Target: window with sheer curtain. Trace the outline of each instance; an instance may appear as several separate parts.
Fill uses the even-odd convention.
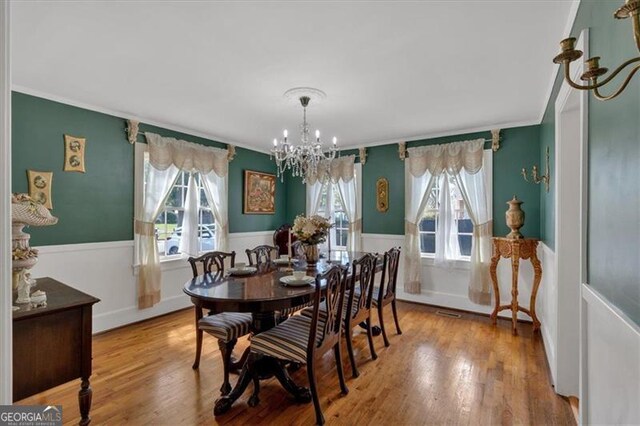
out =
[[[167,258],[181,254],[181,243],[183,236],[183,226],[185,215],[189,214],[189,206],[187,202],[187,195],[189,188],[189,182],[190,174],[193,173],[197,190],[197,202],[198,234],[191,237],[197,239],[198,253],[215,250],[215,220],[205,192],[204,183],[199,172],[180,171],[171,189],[168,197],[160,213],[155,220],[155,232],[159,254],[161,258]],[[144,162],[144,185],[146,185],[149,171],[149,159],[148,152],[146,152]]]
[[[339,249],[346,250],[349,227],[348,219],[339,196],[339,191],[336,184],[330,183],[323,185],[320,204],[317,214],[324,217],[329,217],[335,226],[330,229],[331,237],[331,241],[332,249]]]
[[[449,179],[450,201],[452,207],[450,220],[454,222],[457,235],[457,250],[459,260],[469,260],[471,253],[473,234],[473,224],[466,208],[463,198],[452,177],[446,177]],[[436,179],[435,184],[431,190],[423,216],[419,224],[420,240],[420,246],[422,255],[426,257],[431,257],[435,255],[437,242],[436,231],[438,228],[438,222],[443,219],[440,216],[440,202],[442,181],[445,177],[441,176]]]

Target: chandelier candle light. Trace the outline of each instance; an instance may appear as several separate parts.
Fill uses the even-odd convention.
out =
[[[307,108],[311,100],[321,100],[326,96],[324,92],[317,89],[303,87],[290,89],[283,95],[288,98],[297,98],[303,108],[303,121],[300,127],[300,142],[297,146],[288,141],[288,130],[284,130],[282,140],[274,139],[271,153],[277,165],[277,176],[284,180],[284,173],[287,169],[291,170],[292,175],[302,178],[303,183],[307,183],[307,178],[318,174],[320,164],[334,159],[338,151],[337,146],[337,138],[333,137],[332,143],[327,152],[323,151],[319,130],[315,130],[315,140],[310,137],[307,119]]]

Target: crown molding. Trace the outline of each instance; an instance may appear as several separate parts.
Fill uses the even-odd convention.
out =
[[[540,124],[540,120],[535,119],[521,121],[498,123],[489,125],[485,125],[476,127],[462,128],[455,129],[418,135],[414,135],[398,138],[388,139],[358,144],[346,145],[340,148],[341,151],[346,150],[357,149],[363,147],[367,148],[376,146],[389,145],[401,142],[410,142],[451,136],[462,135],[472,133],[485,132],[489,132],[493,129],[499,129],[503,130],[511,128],[523,127],[527,126]]]
[[[57,95],[45,92],[19,85],[12,84],[12,91],[21,93],[72,106],[121,118],[124,120],[129,119],[137,120],[142,124],[150,125],[159,127],[197,137],[203,138],[224,144],[229,144],[249,150],[266,154],[270,154],[268,149],[261,150],[244,143],[229,139],[220,137],[212,134],[192,129],[175,124],[155,120],[143,117],[133,114],[104,107],[94,105]]]

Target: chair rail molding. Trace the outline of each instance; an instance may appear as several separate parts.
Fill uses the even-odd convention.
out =
[[[11,246],[11,228],[10,224],[11,208],[11,100],[10,85],[11,81],[10,64],[10,1],[3,1],[0,5],[0,247],[7,248]],[[0,378],[0,404],[12,404],[12,295],[11,288],[8,284],[11,280],[11,261],[10,250],[2,249],[0,253],[0,282],[5,285],[0,286]]]

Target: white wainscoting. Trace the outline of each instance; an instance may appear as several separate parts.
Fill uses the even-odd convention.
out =
[[[40,254],[38,263],[31,272],[34,277],[51,277],[98,298],[102,300],[93,308],[93,333],[103,331],[174,311],[192,305],[189,299],[182,291],[183,284],[192,277],[190,268],[185,259],[162,262],[162,301],[154,307],[141,310],[137,308],[137,295],[135,271],[132,265],[134,245],[133,241],[112,242],[65,245],[39,247]],[[235,233],[229,234],[229,250],[236,250],[238,260],[246,257],[244,250],[261,244],[272,244],[273,231]]]
[[[458,262],[455,266],[448,268],[434,265],[432,260],[423,258],[421,294],[410,294],[403,291],[404,259],[402,258],[400,266],[398,285],[398,299],[403,300],[446,307],[487,314],[492,312],[493,306],[478,305],[470,301],[468,297],[468,282],[470,274],[468,264],[464,262]],[[404,235],[368,234],[363,234],[363,248],[367,251],[376,251],[381,253],[394,246],[404,246]],[[519,304],[528,308],[533,280],[533,269],[529,261],[520,262],[519,276]],[[508,304],[511,299],[511,265],[507,259],[503,259],[498,266],[498,279],[500,287],[501,304]],[[511,311],[503,311],[499,316],[511,317]],[[519,318],[529,320],[528,316],[520,313]],[[548,269],[543,262],[543,278]],[[538,298],[536,308],[540,308],[540,302]]]
[[[558,298],[556,270],[556,256],[553,250],[541,242],[538,248],[538,256],[542,264],[543,272],[542,279],[538,294],[536,306],[537,310],[537,314],[541,323],[541,331],[547,358],[552,378],[552,384],[555,386],[557,375],[557,325],[558,317],[557,312],[558,306]]]
[[[582,284],[582,326],[581,393],[580,398],[581,424],[640,424],[640,327],[622,313],[591,287]]]

